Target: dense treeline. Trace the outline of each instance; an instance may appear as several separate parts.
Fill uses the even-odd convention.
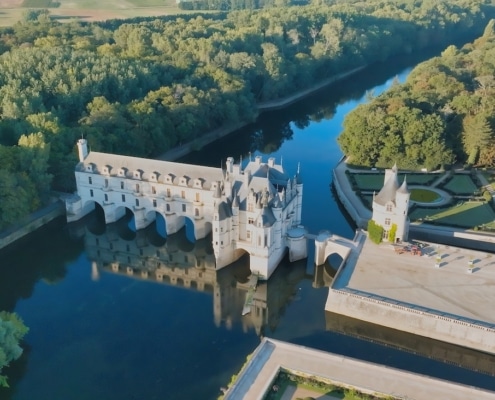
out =
[[[441,55],[417,66],[410,74],[405,84],[395,86],[389,91],[356,109],[345,118],[343,134],[338,138],[343,151],[350,156],[354,164],[366,166],[388,167],[396,162],[401,168],[414,169],[425,168],[432,169],[460,162],[476,166],[495,166],[495,22],[491,19],[482,37],[460,49],[451,45]]]
[[[436,0],[374,0],[360,3],[347,2],[331,5],[271,8],[258,11],[239,11],[226,14],[183,16],[87,24],[75,22],[61,24],[51,20],[46,10],[29,10],[22,21],[0,32],[0,150],[0,203],[0,227],[17,220],[25,210],[32,210],[45,200],[49,189],[69,190],[73,188],[74,140],[84,134],[92,149],[141,156],[154,156],[184,141],[191,140],[207,131],[228,123],[253,120],[257,113],[257,103],[284,96],[340,72],[406,52],[416,52],[432,44],[450,43],[458,37],[476,33],[484,24],[488,10],[475,0],[440,1]]]

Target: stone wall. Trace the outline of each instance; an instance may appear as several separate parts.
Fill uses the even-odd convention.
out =
[[[325,308],[328,311],[345,315],[350,317],[396,329],[474,349],[495,355],[495,328],[476,324],[472,321],[453,318],[449,315],[436,314],[417,308],[406,307],[399,302],[388,302],[351,292],[347,290],[330,289]]]
[[[0,249],[3,249],[17,240],[20,239],[58,217],[65,215],[65,204],[59,200],[32,214],[24,221],[8,229],[0,234]]]

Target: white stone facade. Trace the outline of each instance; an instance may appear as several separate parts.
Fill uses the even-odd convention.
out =
[[[373,209],[372,220],[383,228],[383,240],[388,241],[389,237],[389,233],[393,226],[396,226],[395,242],[407,241],[408,237],[409,225],[408,212],[410,195],[405,178],[401,186],[399,186],[398,179],[398,170],[395,164],[394,167],[385,171],[384,185],[380,192],[373,197]]]
[[[146,228],[159,215],[164,217],[167,234],[172,234],[184,227],[186,218],[193,222],[195,239],[203,238],[211,232],[217,269],[225,267],[238,259],[246,252],[250,254],[251,271],[259,274],[262,279],[268,279],[289,248],[291,262],[306,257],[306,240],[303,230],[299,229],[301,221],[303,186],[298,172],[292,179],[288,176],[281,165],[276,164],[273,157],[264,164],[259,156],[249,162],[244,169],[231,158],[227,159],[225,169],[146,159],[87,151],[86,139],[79,139],[78,146],[80,160],[75,171],[77,194],[66,202],[67,222],[78,220],[93,210],[97,202],[104,211],[106,223],[112,223],[123,217],[128,209],[134,213],[136,229]]]

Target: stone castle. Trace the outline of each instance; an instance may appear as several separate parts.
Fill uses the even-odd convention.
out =
[[[78,142],[79,161],[75,170],[77,193],[66,201],[67,221],[73,222],[93,211],[97,203],[103,210],[106,224],[112,223],[123,217],[128,209],[133,213],[136,229],[143,229],[160,217],[164,218],[167,235],[175,233],[185,226],[186,218],[193,222],[195,239],[203,238],[211,233],[217,269],[224,268],[248,252],[252,272],[258,274],[261,279],[268,279],[288,250],[290,262],[307,257],[307,244],[306,233],[301,223],[303,187],[299,169],[293,178],[288,175],[281,164],[276,164],[274,158],[270,158],[266,164],[259,155],[249,162],[244,168],[230,157],[226,160],[225,168],[208,167],[88,151],[87,141],[81,138]]]

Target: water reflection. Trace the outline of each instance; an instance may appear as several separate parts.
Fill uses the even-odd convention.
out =
[[[495,357],[489,354],[424,337],[374,324],[326,311],[325,316],[327,330],[386,346],[434,360],[491,376],[495,376]]]
[[[94,224],[72,224],[72,237],[83,236],[86,253],[92,264],[91,272],[93,280],[98,280],[103,273],[123,275],[133,279],[145,280],[202,292],[211,293],[214,322],[216,326],[231,329],[234,323],[241,322],[244,333],[254,329],[258,336],[264,336],[267,331],[274,333],[285,308],[297,295],[299,282],[303,279],[311,277],[306,274],[306,261],[291,263],[287,260],[283,261],[268,281],[258,283],[251,306],[251,312],[243,316],[242,312],[249,289],[250,268],[248,255],[229,266],[217,271],[210,236],[190,243],[184,229],[173,235],[169,235],[161,244],[156,242],[156,231],[153,227],[136,232],[133,238],[121,234],[121,226],[117,224],[107,225],[105,232],[89,230]]]

